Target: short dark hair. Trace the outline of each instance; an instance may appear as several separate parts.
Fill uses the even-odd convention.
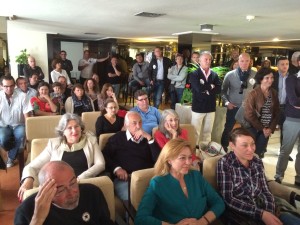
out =
[[[57,58],[53,59],[53,60],[51,65],[54,70],[56,68],[56,64],[61,63],[62,63],[62,60]]]
[[[65,50],[61,50],[60,53],[64,53],[67,54]]]
[[[26,80],[26,78],[24,77],[19,77],[16,79],[16,83],[17,85],[19,81],[22,80]]]
[[[288,58],[283,56],[282,57],[278,57],[277,60],[277,65],[280,61],[287,60],[288,60]]]
[[[148,96],[147,92],[141,89],[139,90],[137,90],[134,95],[134,98],[137,99],[138,99],[139,96],[147,95]]]
[[[55,82],[52,84],[52,88],[56,87],[60,87],[61,89],[62,85],[60,82]]]
[[[74,93],[75,89],[78,88],[83,90],[84,91],[83,85],[79,83],[78,83],[74,84],[74,85],[72,89],[72,93]]]
[[[38,72],[34,72],[28,76],[30,77],[28,78],[32,78],[32,76],[36,76],[39,77],[39,76]]]
[[[238,127],[240,128],[236,128],[230,132],[229,137],[229,142],[233,142],[231,143],[236,144],[236,139],[241,136],[249,136],[253,138],[254,141],[255,139],[252,133],[251,133],[246,129],[242,127]]]
[[[265,76],[271,73],[273,74],[273,70],[270,68],[261,67],[263,68],[259,69],[255,76],[255,79],[257,84],[261,84],[262,79],[263,81],[264,76]]]
[[[41,87],[46,86],[47,86],[50,92],[50,86],[48,82],[43,81],[39,83],[37,89],[39,90]]]
[[[14,84],[16,83],[14,78],[11,76],[2,76],[1,79],[1,85],[3,85],[3,80],[9,80],[7,81],[11,80],[15,83]]]

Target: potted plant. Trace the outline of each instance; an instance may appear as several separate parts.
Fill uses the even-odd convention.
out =
[[[27,54],[27,49],[22,50],[20,52],[22,53],[16,56],[16,63],[18,63],[18,76],[20,76],[24,75],[23,73],[23,69],[25,66],[26,65],[28,56],[30,56],[30,54]]]

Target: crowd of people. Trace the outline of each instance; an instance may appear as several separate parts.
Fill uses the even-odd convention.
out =
[[[13,167],[19,151],[24,148],[25,138],[25,119],[31,116],[62,115],[56,130],[57,138],[51,138],[43,152],[27,165],[23,171],[18,196],[21,201],[25,191],[41,185],[38,194],[22,203],[16,212],[15,224],[31,224],[31,222],[43,221],[35,224],[51,224],[57,217],[57,221],[63,221],[64,209],[69,209],[72,216],[79,209],[85,208],[90,190],[98,199],[90,201],[100,202],[101,206],[94,208],[88,207],[98,224],[110,224],[109,213],[101,192],[95,191],[92,187],[76,184],[82,179],[99,176],[104,171],[109,172],[114,184],[115,193],[121,200],[128,200],[128,181],[131,173],[138,170],[154,167],[154,175],[140,204],[136,218],[135,224],[209,224],[222,215],[232,224],[242,224],[241,221],[249,221],[245,224],[300,224],[300,216],[292,213],[275,211],[275,198],[271,193],[264,173],[262,159],[266,151],[269,138],[279,125],[281,131],[280,154],[277,162],[275,179],[278,184],[282,182],[289,158],[294,145],[300,136],[300,52],[294,52],[291,66],[287,57],[281,57],[277,59],[278,72],[273,70],[269,61],[264,62],[258,71],[253,71],[249,54],[235,52],[229,66],[237,66],[226,74],[223,81],[211,70],[212,56],[210,52],[192,53],[190,62],[187,62],[182,54],[175,54],[175,65],[167,58],[163,56],[160,48],[154,48],[154,57],[149,64],[145,61],[142,54],[137,54],[129,87],[134,91],[136,106],[121,116],[118,100],[122,70],[117,57],[112,56],[101,92],[99,82],[102,78],[93,73],[93,64],[110,59],[110,55],[101,59],[90,58],[89,51],[85,49],[83,59],[79,61],[78,68],[81,72],[80,83],[72,83],[70,72],[73,68],[72,63],[66,59],[66,51],[60,51],[61,58],[53,60],[51,76],[52,85],[44,81],[45,76],[40,67],[36,66],[34,57],[28,57],[28,64],[24,69],[25,77],[20,77],[15,81],[11,75],[1,77],[0,106],[0,147],[8,152],[6,167]],[[193,95],[191,108],[192,112],[191,124],[195,127],[196,149],[210,142],[215,118],[217,95],[221,96],[224,105],[227,109],[226,120],[221,139],[221,145],[228,153],[218,161],[217,176],[218,189],[216,190],[202,177],[201,173],[192,169],[200,160],[188,141],[188,131],[181,128],[179,116],[175,110],[175,103],[180,102],[185,88],[190,88]],[[82,112],[102,111],[95,124],[96,135],[86,130],[81,118]],[[158,109],[164,92],[170,95],[171,105],[161,113]],[[116,133],[109,138],[101,153],[98,143],[99,136],[106,133]],[[300,157],[295,160],[296,175],[294,184],[300,187]],[[239,110],[243,110],[242,118],[248,123],[243,123],[241,128],[234,129]],[[153,95],[153,107],[148,101]],[[48,200],[42,199],[46,196],[45,191],[49,193]],[[99,219],[98,208],[104,217]],[[158,127],[156,133],[152,132],[154,127]],[[42,203],[46,208],[38,208]],[[62,191],[64,198],[59,198]],[[11,147],[12,137],[14,143]]]

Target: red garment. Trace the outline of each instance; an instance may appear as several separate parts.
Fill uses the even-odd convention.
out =
[[[37,97],[32,97],[30,100],[30,102],[34,110],[34,111],[39,110],[45,112],[52,112],[50,105],[48,102],[44,102],[42,101]]]
[[[158,130],[157,130],[154,135],[154,138],[155,140],[158,144],[161,149],[164,147],[164,146],[170,139],[167,138],[163,133]],[[177,137],[180,138],[181,138],[188,141],[188,131],[186,129],[182,129],[181,134],[181,135]],[[192,161],[197,160],[195,159],[200,159],[194,154],[192,154]]]

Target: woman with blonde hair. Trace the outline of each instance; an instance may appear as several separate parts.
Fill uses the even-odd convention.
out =
[[[224,203],[222,199],[206,180],[202,176],[197,170],[191,170],[192,160],[192,152],[190,143],[182,139],[177,138],[171,140],[164,146],[154,167],[154,176],[150,182],[149,186],[140,203],[135,221],[135,225],[161,225],[176,224],[180,225],[187,224],[211,224],[215,219],[221,215],[224,210]]]

